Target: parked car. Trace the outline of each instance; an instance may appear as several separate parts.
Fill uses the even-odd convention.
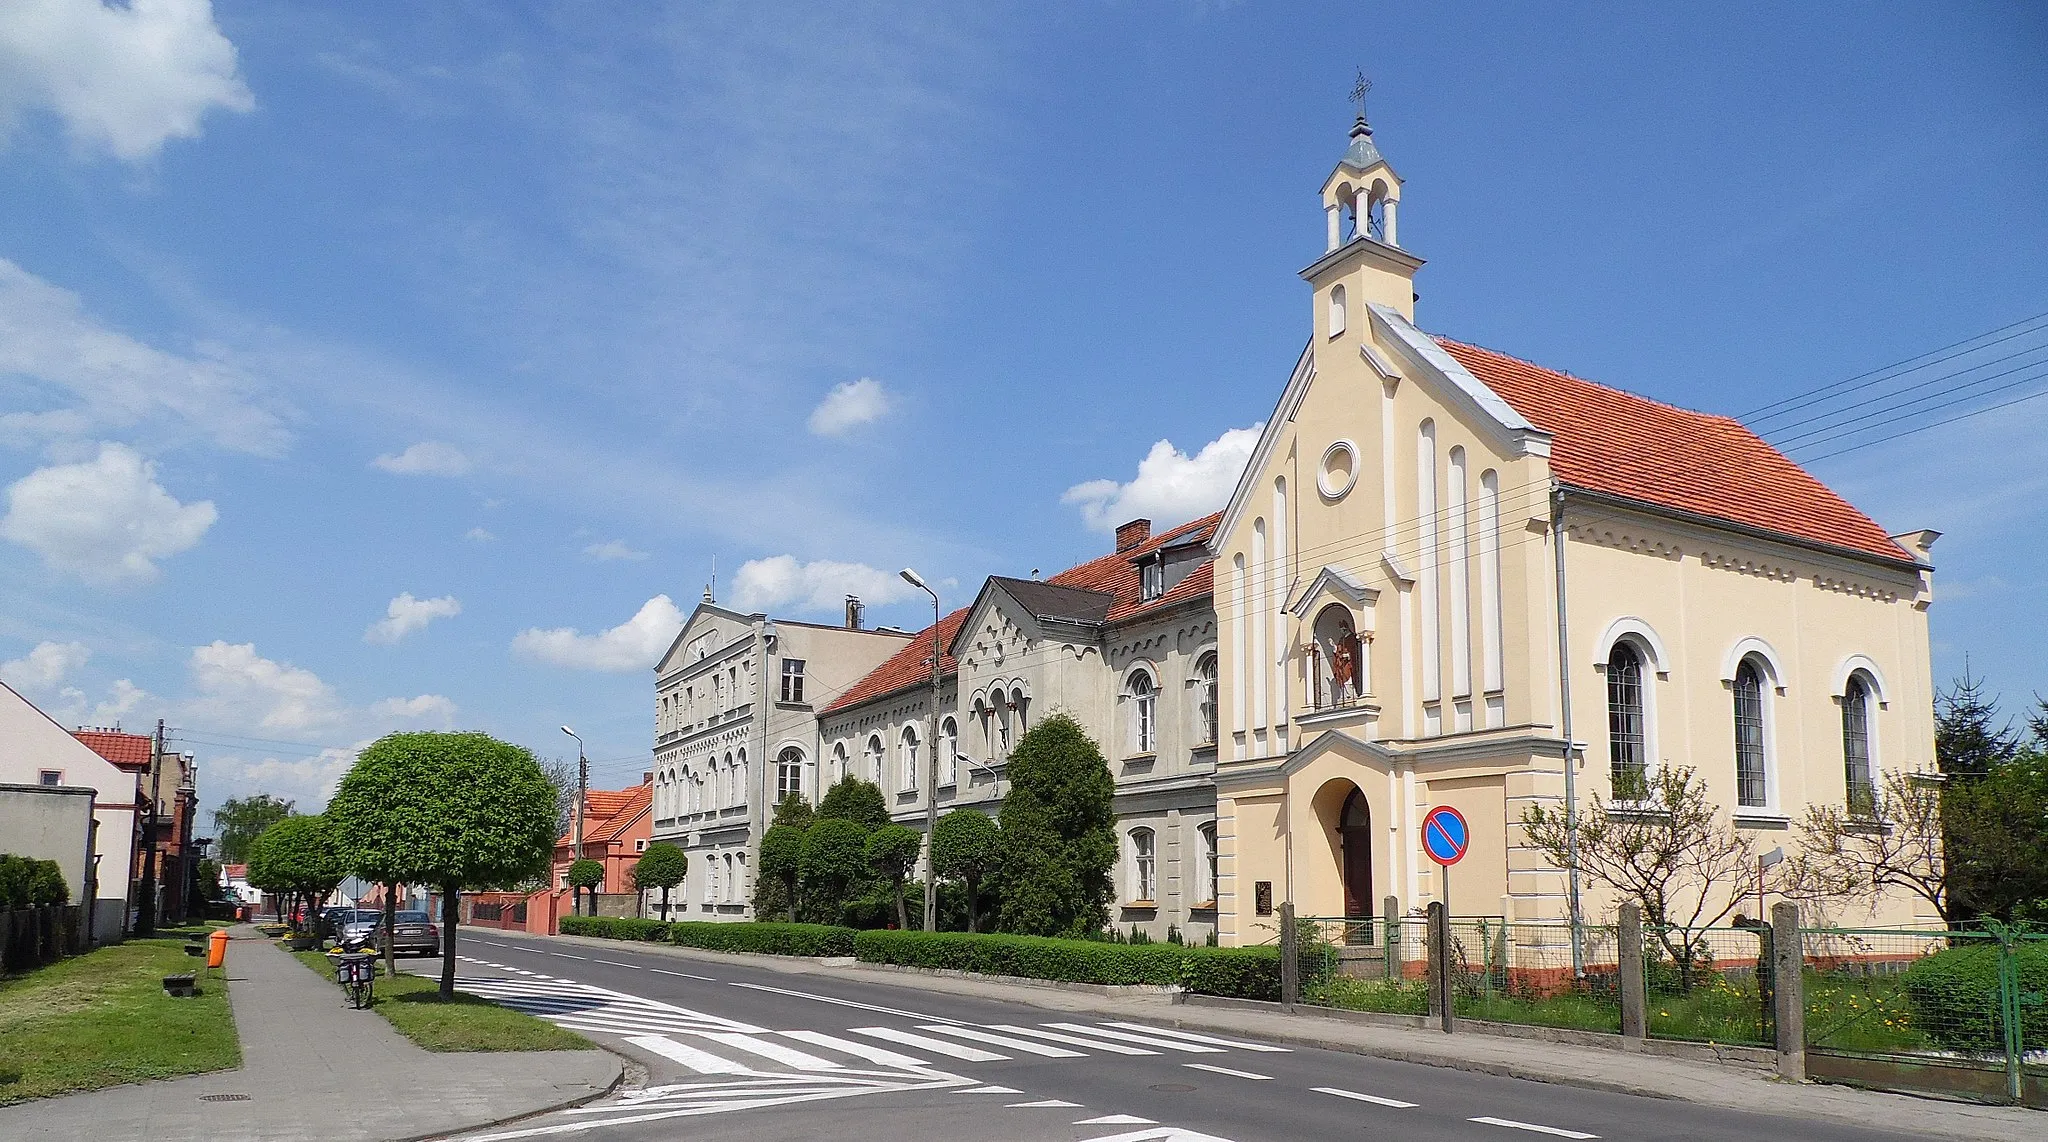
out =
[[[366,945],[375,941],[382,919],[381,912],[367,909],[352,909],[336,920],[336,938],[345,943],[358,943]]]
[[[414,953],[424,955],[438,955],[441,951],[439,926],[430,920],[428,911],[400,910],[394,914],[394,930],[391,942],[393,954]]]

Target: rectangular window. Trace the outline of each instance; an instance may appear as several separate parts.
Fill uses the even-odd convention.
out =
[[[804,660],[784,659],[782,663],[781,688],[781,701],[789,703],[804,703]]]
[[[1134,877],[1133,882],[1134,900],[1148,902],[1156,900],[1154,848],[1153,834],[1148,830],[1137,830],[1132,835]]]
[[[1157,599],[1164,594],[1164,573],[1163,562],[1157,557],[1143,564],[1142,573],[1142,595],[1145,600]]]
[[[56,770],[40,770],[39,775],[39,783],[44,786],[60,786],[62,782],[62,771]]]

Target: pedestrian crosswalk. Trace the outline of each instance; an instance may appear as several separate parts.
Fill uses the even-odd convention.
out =
[[[459,955],[466,967],[456,977],[457,989],[544,1019],[580,1033],[624,1036],[648,1034],[713,1032],[756,1033],[764,1029],[749,1024],[634,995]]]

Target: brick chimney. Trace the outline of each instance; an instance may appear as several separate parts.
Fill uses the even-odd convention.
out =
[[[847,630],[862,630],[864,607],[860,599],[853,595],[846,595],[845,600],[844,625]]]
[[[1122,524],[1115,529],[1115,550],[1120,553],[1141,545],[1149,539],[1151,523],[1149,519],[1140,518]]]

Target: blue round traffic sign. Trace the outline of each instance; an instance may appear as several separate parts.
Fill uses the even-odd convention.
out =
[[[1468,852],[1470,837],[1467,822],[1457,810],[1449,806],[1436,806],[1426,814],[1422,828],[1422,841],[1426,854],[1439,865],[1448,866],[1459,862]]]

